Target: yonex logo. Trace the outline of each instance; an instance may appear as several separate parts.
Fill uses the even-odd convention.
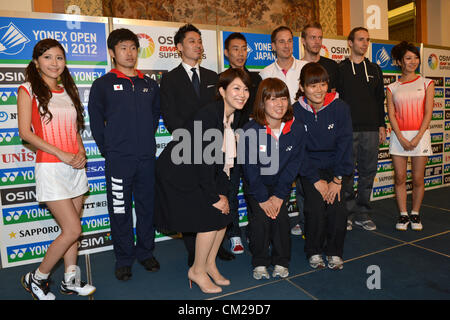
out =
[[[15,55],[21,52],[24,48],[26,44],[30,41],[21,30],[20,30],[11,22],[8,26],[0,27],[0,53],[8,55]]]
[[[0,114],[0,122],[6,122],[8,119],[9,118],[7,112],[3,111],[1,111]]]
[[[251,47],[251,45],[250,47],[247,43],[247,59],[252,51],[253,53],[253,51]]]
[[[390,60],[390,58],[389,54],[386,50],[385,47],[382,47],[376,54],[376,63],[382,68],[386,67],[388,64]]]

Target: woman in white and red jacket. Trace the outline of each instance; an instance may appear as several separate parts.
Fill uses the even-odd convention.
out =
[[[250,208],[248,212],[250,247],[252,254],[253,275],[254,279],[269,278],[267,267],[274,265],[272,276],[286,278],[289,274],[288,270],[291,249],[290,236],[290,226],[286,202],[289,197],[293,183],[303,159],[304,149],[305,127],[301,122],[294,118],[288,88],[284,82],[276,78],[267,78],[261,82],[256,95],[252,120],[244,128],[245,132],[239,141],[245,147],[244,180],[244,190],[248,198]]]
[[[296,97],[297,102],[293,105],[295,118],[304,122],[307,133],[304,165],[300,169],[301,181],[305,197],[304,209],[305,213],[305,252],[312,268],[324,268],[325,264],[322,258],[322,254],[326,254],[329,269],[343,269],[342,255],[346,231],[347,211],[344,204],[342,182],[342,177],[351,175],[354,169],[352,155],[352,123],[349,106],[343,101],[339,99],[337,93],[327,93],[329,77],[325,69],[317,63],[309,63],[301,70],[299,90]]]

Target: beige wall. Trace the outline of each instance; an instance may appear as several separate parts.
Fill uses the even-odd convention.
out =
[[[7,11],[11,11],[32,12],[33,7],[32,2],[33,4],[33,0],[12,0],[14,1],[8,0],[0,0],[0,10]]]
[[[428,44],[430,44],[450,47],[450,19],[449,15],[450,9],[450,1],[446,0],[434,0],[430,1],[427,1],[427,12],[428,34]]]
[[[389,35],[387,12],[387,0],[350,0],[350,23],[351,29],[362,26],[368,28],[371,38],[380,39],[388,39]],[[368,11],[369,7],[377,9],[374,11],[372,10]]]

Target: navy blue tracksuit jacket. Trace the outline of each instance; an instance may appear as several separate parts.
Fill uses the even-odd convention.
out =
[[[281,199],[285,199],[289,196],[292,186],[303,160],[305,140],[305,128],[303,123],[297,119],[293,119],[286,123],[278,139],[274,137],[269,127],[262,126],[254,120],[251,121],[244,126],[245,133],[244,137],[240,137],[239,143],[245,143],[245,164],[243,165],[244,177],[249,187],[248,193],[258,202],[266,202],[273,194]],[[252,131],[256,133],[256,141],[252,141],[251,135]],[[278,164],[274,163],[275,156],[278,156]],[[264,170],[268,170],[271,166],[271,169],[264,174]],[[270,162],[265,160],[272,158]],[[268,191],[273,189],[273,193]]]
[[[343,176],[352,174],[354,168],[353,163],[352,145],[353,141],[350,110],[347,104],[342,100],[338,98],[338,94],[334,93],[327,93],[323,107],[317,112],[302,99],[293,105],[294,111],[294,116],[304,122],[307,133],[304,165],[300,169],[300,175],[305,177],[313,184],[320,179],[319,170],[331,170],[334,176]]]
[[[118,70],[114,69],[100,78],[95,80],[91,88],[88,108],[91,131],[100,151],[105,158],[105,173],[107,189],[107,196],[113,242],[116,259],[116,268],[131,265],[136,257],[140,261],[153,257],[152,253],[154,246],[154,231],[153,226],[155,153],[156,149],[155,135],[160,115],[160,91],[156,82],[137,71],[137,77],[129,77]],[[132,203],[134,196],[136,219],[136,246],[134,242]]]

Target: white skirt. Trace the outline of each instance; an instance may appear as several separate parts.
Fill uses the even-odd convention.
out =
[[[421,139],[418,145],[412,150],[408,151],[403,148],[394,132],[395,131],[391,131],[389,151],[391,155],[408,156],[429,156],[433,154],[432,152],[431,139],[430,131],[426,130]],[[403,136],[410,141],[418,134],[418,130],[414,131],[401,131]]]
[[[87,177],[85,168],[81,169],[75,169],[69,165],[60,162],[58,163],[36,163],[35,168],[36,194],[36,198],[38,202],[54,201],[58,200],[69,199],[79,196],[85,193],[89,190]]]

